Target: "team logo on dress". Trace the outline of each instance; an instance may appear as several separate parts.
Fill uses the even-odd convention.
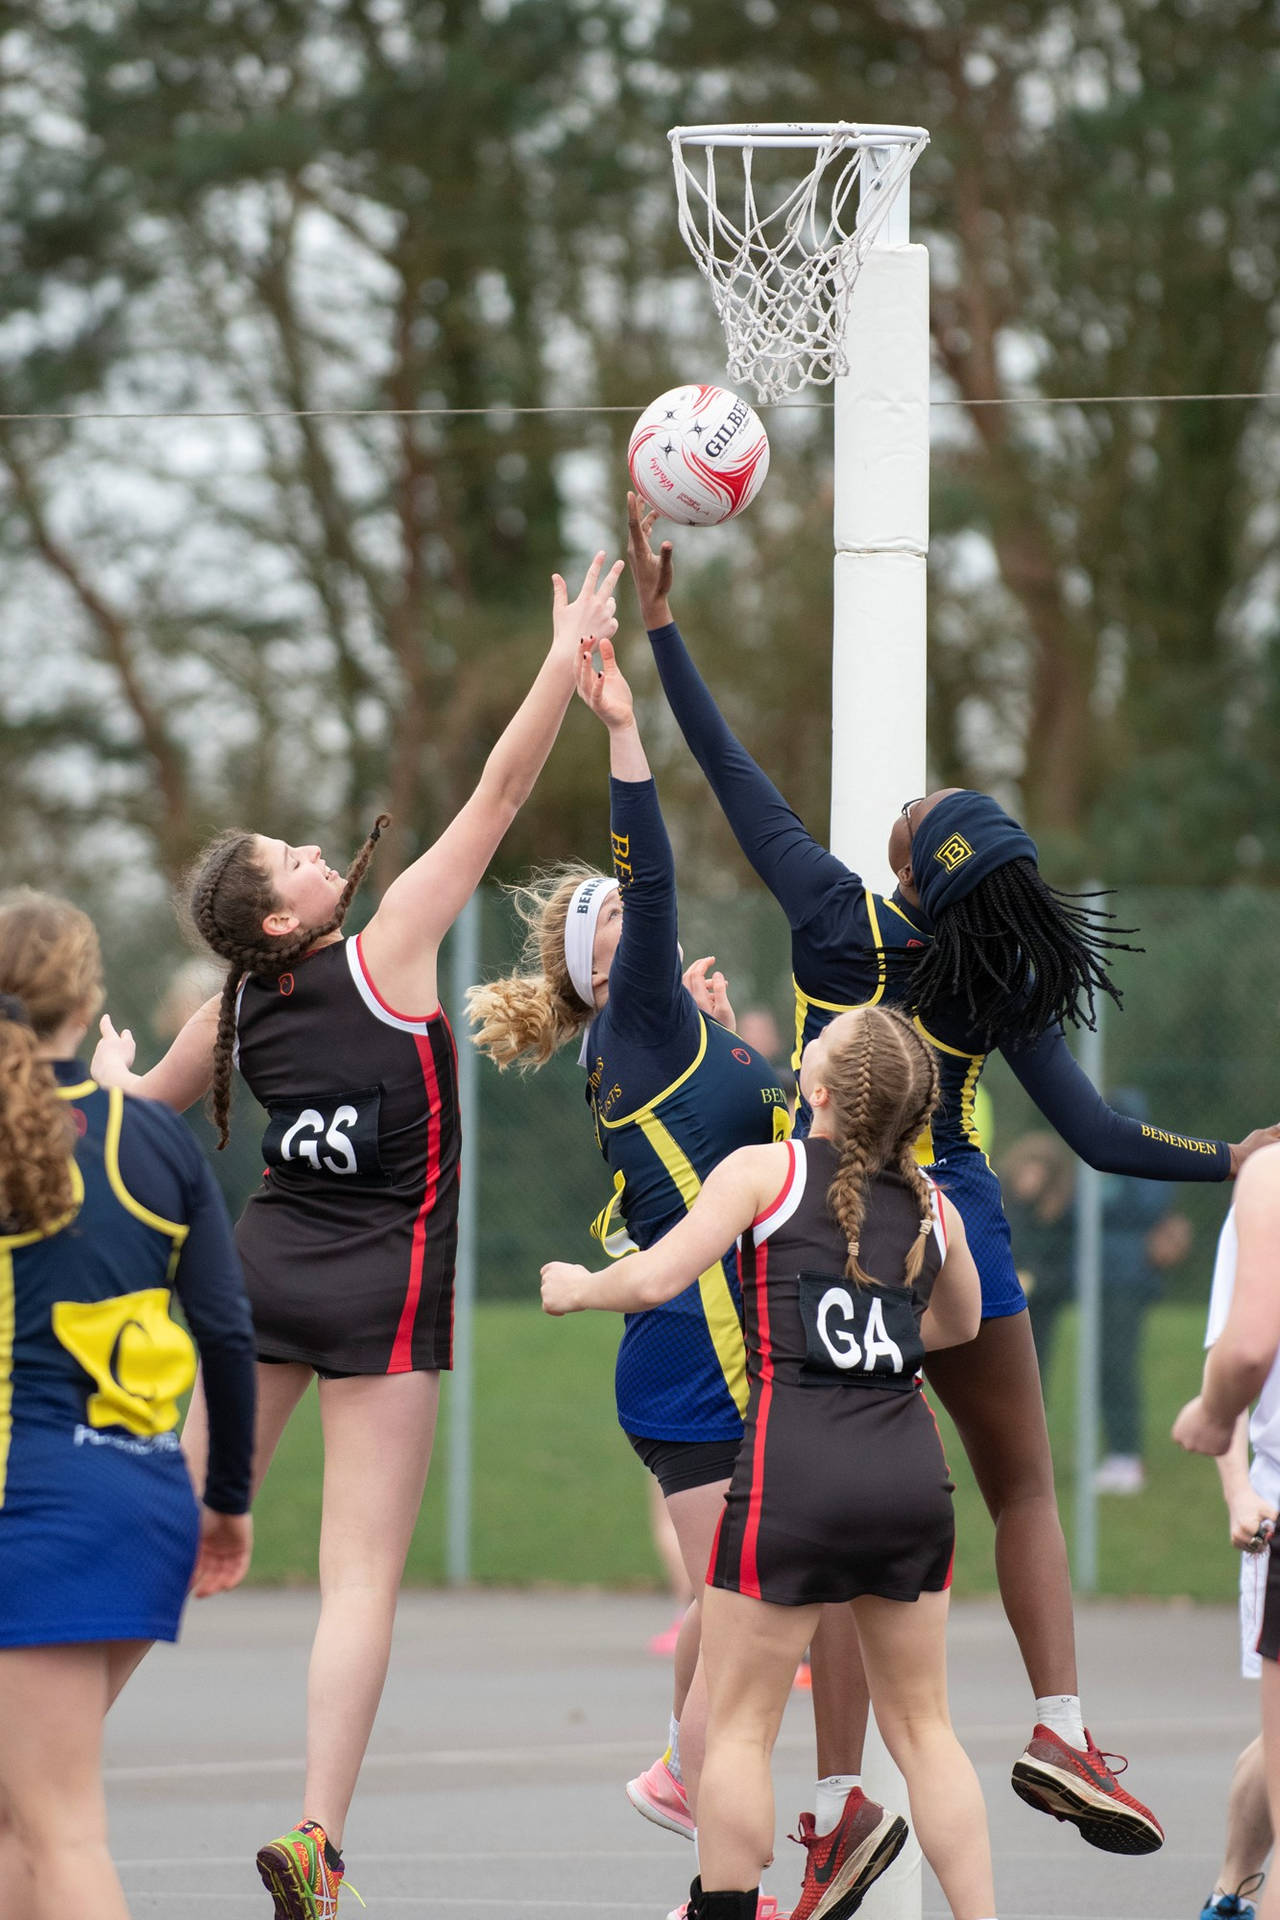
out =
[[[748,1065],[752,1062],[750,1053],[747,1049],[740,1047],[735,1047],[732,1051],[732,1057],[741,1064]]]
[[[86,1115],[82,1109],[73,1106],[71,1110],[72,1120],[78,1138],[84,1138],[87,1132],[88,1123]]]
[[[294,991],[294,975],[290,972],[286,972],[278,978],[278,990],[280,994],[287,997]]]
[[[961,834],[953,833],[938,849],[934,856],[948,872],[953,872],[965,861],[972,856],[973,848]]]

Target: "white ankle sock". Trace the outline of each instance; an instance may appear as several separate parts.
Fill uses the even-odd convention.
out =
[[[815,1794],[815,1833],[825,1835],[833,1830],[843,1813],[849,1792],[861,1784],[860,1774],[829,1776],[817,1782]]]
[[[679,1754],[679,1723],[673,1714],[669,1721],[669,1741],[667,1753],[664,1757],[666,1765],[676,1780],[682,1782],[682,1777]]]
[[[1054,1695],[1036,1698],[1035,1704],[1037,1721],[1055,1733],[1069,1745],[1078,1749],[1085,1748],[1085,1733],[1079,1696]]]

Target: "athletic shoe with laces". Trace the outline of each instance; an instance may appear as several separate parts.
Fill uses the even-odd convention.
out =
[[[336,1868],[330,1865],[325,1853],[329,1845],[324,1829],[315,1822],[303,1821],[294,1829],[261,1847],[256,1856],[258,1871],[273,1900],[275,1920],[336,1920],[345,1870],[339,1855]],[[358,1901],[361,1897],[353,1886],[348,1888]]]
[[[841,1816],[835,1827],[823,1835],[816,1834],[814,1815],[804,1812],[799,1817],[799,1832],[790,1837],[807,1849],[805,1872],[799,1901],[792,1911],[791,1920],[843,1920],[857,1910],[869,1888],[899,1854],[909,1833],[906,1820],[867,1798],[857,1786],[848,1793]]]
[[[643,1773],[627,1783],[626,1794],[631,1803],[642,1816],[665,1829],[692,1840],[695,1834],[695,1824],[690,1814],[686,1789],[671,1771],[664,1756],[656,1761]]]
[[[1011,1769],[1014,1792],[1033,1808],[1076,1825],[1087,1843],[1112,1853],[1146,1854],[1162,1847],[1164,1833],[1151,1811],[1120,1787],[1115,1776],[1128,1765],[1122,1756],[1101,1753],[1085,1729],[1085,1748],[1075,1749],[1041,1723],[1036,1725],[1026,1750]]]
[[[1255,1920],[1255,1908],[1249,1901],[1249,1897],[1258,1892],[1266,1876],[1260,1872],[1246,1878],[1232,1893],[1220,1892],[1211,1894],[1202,1908],[1200,1920]]]

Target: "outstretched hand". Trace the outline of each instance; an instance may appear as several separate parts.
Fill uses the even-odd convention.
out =
[[[707,970],[714,967],[715,956],[706,956],[691,963],[683,973],[683,982],[699,1009],[725,1027],[736,1030],[736,1017],[729,999],[726,978],[722,971],[717,970],[709,975]]]
[[[93,1055],[90,1070],[92,1078],[100,1085],[110,1087],[124,1084],[132,1068],[136,1052],[136,1042],[130,1029],[116,1030],[110,1016],[104,1014],[100,1021],[100,1038]]]
[[[1253,1130],[1240,1142],[1230,1144],[1230,1177],[1236,1176],[1249,1156],[1263,1147],[1280,1142],[1280,1124]]]
[[[558,573],[552,575],[553,595],[553,649],[570,655],[576,668],[579,648],[584,641],[611,638],[617,629],[615,588],[624,564],[622,560],[615,561],[604,578],[600,578],[605,556],[603,550],[596,554],[588,568],[581,587],[574,600],[570,601],[565,580]]]
[[[614,648],[609,638],[601,638],[597,642],[601,664],[599,672],[593,667],[593,649],[590,641],[584,641],[580,649],[577,690],[584,703],[598,716],[611,731],[631,725],[634,718],[633,697],[628,683],[617,664]]]
[[[628,536],[627,559],[635,584],[646,629],[651,630],[669,624],[671,617],[668,600],[673,578],[673,546],[669,540],[662,540],[658,553],[654,553],[650,539],[652,529],[659,516],[656,510],[642,508],[639,497],[633,492],[627,494],[628,508]]]

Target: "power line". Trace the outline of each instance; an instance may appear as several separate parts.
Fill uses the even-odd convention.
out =
[[[501,403],[480,407],[256,409],[94,410],[31,412],[0,412],[0,424],[42,422],[69,423],[88,421],[142,422],[170,420],[305,419],[412,419],[570,415],[639,415],[649,402],[626,405],[574,405],[515,406]],[[982,408],[1086,407],[1118,405],[1159,405],[1280,400],[1280,389],[1249,392],[1213,392],[1186,394],[1032,395],[989,398],[933,397],[929,407]],[[759,411],[833,410],[834,400],[757,403]]]

